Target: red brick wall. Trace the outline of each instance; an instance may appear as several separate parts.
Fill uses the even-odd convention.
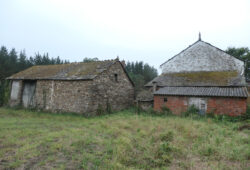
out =
[[[186,111],[188,107],[187,102],[187,97],[173,96],[154,96],[154,110],[159,111],[161,110],[161,107],[165,106],[169,108],[174,114],[181,114],[181,113]],[[166,102],[164,102],[164,97],[166,97],[168,101]]]
[[[205,99],[207,99],[207,113],[212,112],[216,114],[225,114],[233,116],[244,114],[246,111],[247,103],[247,99],[245,98],[235,98],[215,97],[210,97]],[[188,107],[188,97],[178,96],[154,96],[154,110],[159,111],[161,110],[161,107],[166,106],[175,114],[181,114],[181,113],[186,111]],[[164,103],[164,97],[166,97],[168,101]]]
[[[213,112],[216,114],[226,114],[231,116],[235,116],[243,114],[246,112],[247,103],[247,99],[243,98],[227,98],[221,97],[219,98],[209,98],[207,102],[207,112]]]

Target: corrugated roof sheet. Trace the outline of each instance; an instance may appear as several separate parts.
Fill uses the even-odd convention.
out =
[[[106,70],[113,64],[118,60],[106,60],[104,61],[99,61],[83,63],[84,62],[76,63],[65,64],[53,65],[46,65],[34,66],[13,75],[7,78],[8,79],[25,79],[36,80],[40,79],[61,80],[87,80],[95,78],[96,76]]]
[[[246,87],[163,87],[154,93],[154,95],[163,95],[190,96],[207,96],[226,97],[242,97],[247,98],[248,96],[248,92]]]

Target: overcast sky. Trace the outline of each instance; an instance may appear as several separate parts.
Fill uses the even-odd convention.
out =
[[[210,43],[224,50],[229,46],[242,47],[250,47],[250,0],[174,0],[170,1],[166,0],[0,0],[0,45],[3,45],[10,49],[14,47],[19,51],[25,49],[27,56],[33,55],[37,52],[43,53],[48,52],[51,57],[59,57],[72,61],[81,61],[85,57],[97,57],[102,60],[105,59],[114,59],[118,55],[120,59],[124,59],[127,61],[143,61],[155,66],[158,70],[159,65],[191,44],[198,40],[198,34],[200,30],[202,40]]]

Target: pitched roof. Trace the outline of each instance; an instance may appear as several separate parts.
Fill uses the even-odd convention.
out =
[[[155,95],[166,95],[185,96],[205,96],[224,97],[240,97],[247,98],[248,96],[248,92],[246,87],[165,87],[160,89],[153,94]]]
[[[122,65],[119,60],[103,60],[105,61],[84,62],[66,64],[52,65],[44,65],[34,66],[13,75],[7,78],[7,79],[20,80],[25,80],[23,79],[32,80],[91,80],[93,79],[101,73],[108,69],[109,67],[117,62],[119,62],[127,75],[132,84],[134,85],[132,81],[128,75],[125,69]]]
[[[199,40],[194,43],[190,45],[179,53],[172,57],[162,64],[159,66],[161,67],[165,64],[169,62],[177,57],[182,57],[180,58],[188,57],[192,57],[196,59],[200,57],[204,58],[213,59],[211,60],[216,59],[217,61],[222,58],[225,58],[229,60],[235,59],[234,60],[244,63],[242,62],[245,62],[229,54],[222,50],[217,47],[214,46],[209,43],[205,42],[201,40]],[[229,64],[229,69],[232,69],[233,65],[231,64]],[[216,62],[214,62],[211,64],[216,64]],[[232,61],[228,61],[231,62],[232,64]],[[219,62],[218,64],[220,64]]]
[[[149,86],[153,86],[153,82],[157,82],[157,86],[245,86],[244,76],[240,75],[237,71],[221,71],[219,72],[215,71],[213,72],[195,72],[179,73],[175,73],[163,74],[155,78],[151,81],[144,86],[146,86],[151,87]]]
[[[153,82],[157,82],[157,86],[244,86],[246,85],[244,73],[244,62],[228,54],[222,50],[204,41],[198,40],[193,44],[176,55],[161,65],[162,71],[163,73],[144,86],[153,86]]]

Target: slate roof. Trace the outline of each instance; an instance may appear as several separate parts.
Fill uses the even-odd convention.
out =
[[[181,72],[190,70],[191,67],[193,72],[194,71],[210,71],[210,68],[213,68],[214,71],[231,70],[238,70],[241,66],[245,65],[243,61],[238,59],[233,56],[228,54],[224,51],[208,43],[201,40],[199,40],[194,43],[159,66],[164,70],[165,69],[169,72],[176,72],[176,70],[174,70],[168,69],[170,65],[172,69],[174,63],[174,67],[178,68],[178,72],[181,71]],[[194,67],[195,62],[194,61],[201,63],[200,64],[200,65]],[[182,60],[185,59],[184,61],[179,61]],[[167,63],[168,66],[167,67],[166,64]],[[240,70],[238,71],[242,71],[244,70]]]
[[[247,98],[248,96],[248,92],[246,87],[163,87],[154,93],[154,95],[165,95],[184,96],[205,96],[224,97],[238,97]]]
[[[211,86],[215,87],[220,86],[246,86],[246,83],[244,74],[244,62],[228,54],[222,50],[210,44],[199,39],[199,40],[170,59],[162,64],[161,66],[163,73],[145,85],[147,87],[153,86],[153,82],[157,82],[157,86],[165,87],[163,86]]]
[[[34,66],[13,75],[7,78],[7,79],[16,80],[91,80],[106,70],[112,65],[118,62],[122,65],[120,61],[116,59],[117,60],[109,60],[99,61],[87,62],[71,63],[67,64],[51,65],[44,65]],[[128,75],[124,67],[122,66],[123,69],[127,75],[132,84],[134,85],[132,81]]]

